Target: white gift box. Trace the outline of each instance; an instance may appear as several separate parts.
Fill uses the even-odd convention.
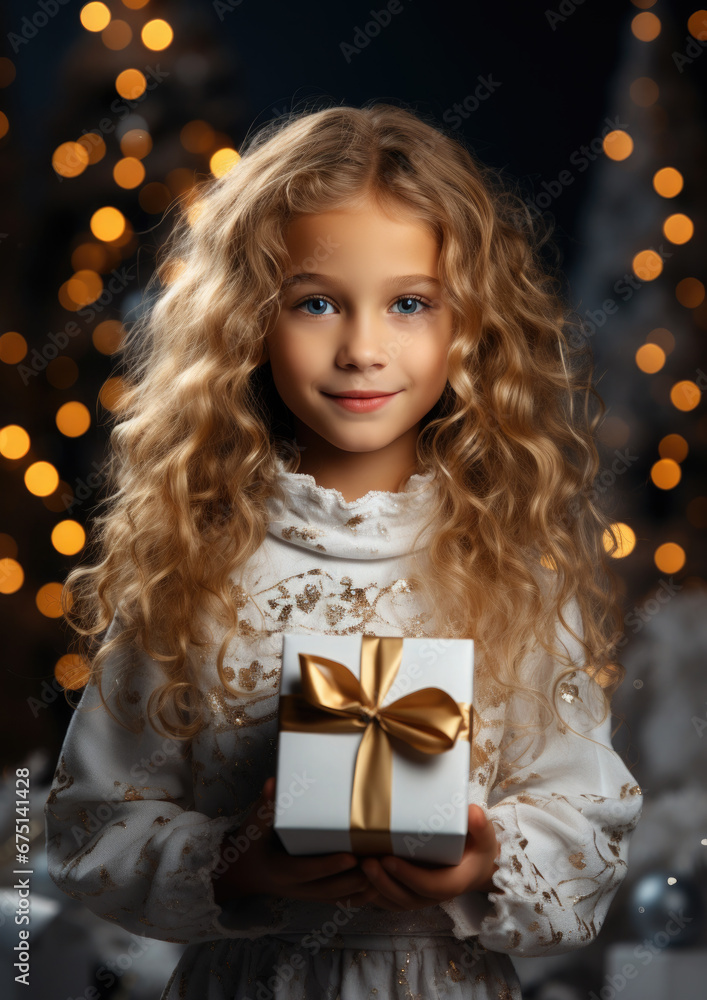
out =
[[[293,855],[311,855],[354,851],[350,823],[354,770],[364,728],[349,732],[290,731],[280,728],[277,755],[274,827],[286,850]],[[396,737],[391,738],[390,842],[395,855],[417,861],[452,865],[460,863],[468,830],[468,789],[472,735],[466,729],[466,738],[459,736],[450,748],[438,753],[422,753]],[[470,639],[404,638],[400,666],[380,704],[383,708],[408,694],[429,687],[442,689],[457,703],[467,707],[470,727],[473,690],[474,642]],[[363,635],[338,636],[284,633],[280,695],[303,695],[300,653],[341,663],[360,681]]]

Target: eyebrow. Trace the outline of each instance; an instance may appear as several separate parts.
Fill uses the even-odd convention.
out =
[[[437,289],[441,289],[441,282],[436,278],[423,274],[413,274],[393,277],[384,282],[384,287],[397,287],[409,284],[422,284]],[[283,283],[283,290],[295,285],[307,282],[321,282],[338,288],[341,283],[331,276],[314,273],[298,273],[285,279]]]

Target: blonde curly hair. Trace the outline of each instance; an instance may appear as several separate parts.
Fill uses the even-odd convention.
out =
[[[106,511],[93,519],[89,548],[95,563],[72,568],[64,585],[61,604],[100,692],[101,667],[116,650],[135,644],[163,665],[164,683],[151,694],[147,712],[174,739],[192,739],[209,721],[199,686],[197,650],[212,643],[209,620],[225,627],[216,665],[224,690],[242,697],[224,675],[224,655],[240,624],[232,574],[262,545],[267,529],[266,499],[278,495],[276,455],[295,473],[300,455],[290,440],[291,417],[274,388],[269,365],[261,363],[265,335],[277,320],[288,257],[282,233],[299,216],[354,204],[366,196],[413,213],[439,241],[439,276],[455,320],[446,389],[421,429],[416,446],[418,472],[432,472],[440,492],[433,541],[416,563],[411,583],[427,596],[433,615],[429,635],[474,638],[477,662],[505,693],[524,691],[542,705],[548,722],[557,708],[556,687],[578,667],[577,660],[565,659],[553,691],[533,690],[521,665],[535,644],[561,658],[553,637],[569,601],[581,616],[578,640],[585,670],[600,683],[606,713],[624,668],[612,661],[622,622],[609,558],[617,546],[608,516],[593,503],[592,484],[600,465],[593,434],[606,408],[591,382],[591,356],[568,332],[573,322],[540,255],[547,236],[522,200],[492,168],[485,166],[450,132],[406,108],[377,102],[360,108],[340,106],[294,112],[247,136],[238,163],[223,176],[199,181],[179,210],[147,289],[155,299],[128,331],[119,353],[125,391],[111,430],[106,468]],[[100,638],[115,617],[121,623],[112,638]]]

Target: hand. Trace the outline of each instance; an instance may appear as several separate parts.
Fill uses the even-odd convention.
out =
[[[229,867],[221,874],[215,871],[213,877],[215,900],[220,904],[232,898],[242,898],[251,894],[262,893],[283,897],[331,902],[343,901],[357,907],[376,898],[378,894],[358,864],[358,859],[354,854],[343,852],[325,855],[293,856],[287,853],[273,829],[275,778],[270,776],[264,784],[261,794],[252,807],[236,834],[227,834],[222,841],[220,872],[226,863]],[[242,837],[237,843],[246,845],[244,849],[237,848],[229,838]],[[238,851],[237,857],[229,863],[229,848],[232,853]]]
[[[479,805],[469,805],[468,832],[463,857],[458,865],[433,868],[415,864],[405,859],[388,855],[378,858],[361,858],[361,867],[379,894],[371,902],[385,909],[400,911],[424,908],[468,891],[500,892],[492,883],[492,875],[498,867],[496,860],[500,849],[493,824]]]

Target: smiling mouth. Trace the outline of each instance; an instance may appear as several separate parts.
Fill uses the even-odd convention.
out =
[[[390,395],[394,395],[401,390],[389,392],[363,391],[358,391],[346,392],[339,394],[328,393],[323,391],[323,394],[335,398],[363,399],[378,398]]]

